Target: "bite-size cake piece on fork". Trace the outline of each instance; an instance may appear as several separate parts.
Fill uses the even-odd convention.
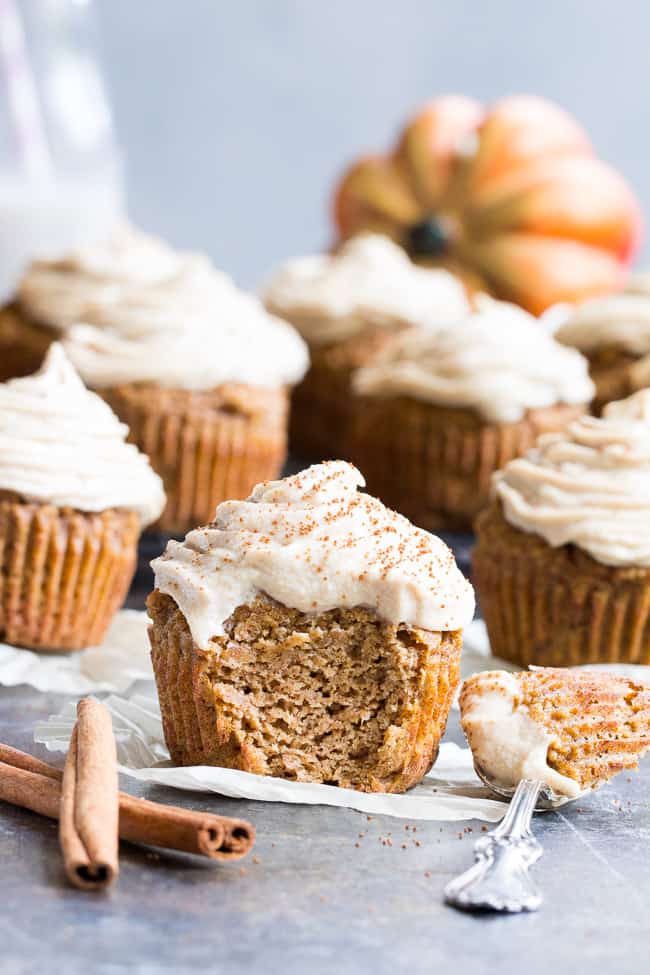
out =
[[[650,686],[606,672],[557,668],[535,668],[514,674],[498,670],[474,675],[464,682],[460,696],[461,723],[473,754],[475,766],[492,782],[505,788],[515,787],[522,778],[539,780],[559,795],[573,799],[586,790],[598,788],[618,772],[636,769],[640,757],[650,750]]]

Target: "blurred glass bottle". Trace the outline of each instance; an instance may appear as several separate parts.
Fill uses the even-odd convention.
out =
[[[0,0],[0,299],[4,300],[12,291],[24,265],[36,257],[56,256],[79,244],[101,237],[125,211],[120,157],[116,145],[111,114],[98,60],[96,24],[91,0]]]

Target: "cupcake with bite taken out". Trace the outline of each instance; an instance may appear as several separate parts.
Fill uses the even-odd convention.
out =
[[[359,489],[365,483],[357,470],[342,461],[316,465],[284,480],[259,484],[246,500],[222,502],[211,525],[190,532],[183,542],[170,541],[164,554],[153,562],[156,589],[148,601],[152,655],[166,739],[173,761],[182,765],[208,764],[301,781],[319,782],[367,791],[401,792],[418,782],[434,761],[458,681],[462,630],[474,613],[473,593],[443,541],[420,530]]]
[[[412,328],[432,331],[453,322],[467,312],[468,304],[463,285],[447,271],[419,267],[413,264],[401,248],[382,235],[364,235],[346,242],[337,253],[296,258],[289,261],[274,274],[263,289],[263,299],[269,311],[289,321],[304,337],[310,349],[311,367],[304,380],[294,391],[292,400],[291,431],[292,449],[300,456],[319,458],[343,456],[347,449],[347,434],[354,406],[349,384],[352,372],[368,363],[396,333]]]
[[[469,530],[476,515],[488,504],[492,473],[531,447],[539,434],[560,429],[587,409],[593,390],[584,358],[577,352],[558,344],[536,319],[517,306],[480,296],[475,310],[453,326],[431,333],[414,331],[395,337],[372,362],[354,373],[351,381],[355,397],[349,443],[351,459],[364,471],[370,490],[422,527]]]
[[[39,373],[0,384],[0,641],[32,649],[63,652],[100,644],[114,615],[125,599],[136,564],[137,545],[141,529],[158,518],[165,501],[161,479],[153,472],[146,457],[126,441],[127,431],[103,400],[87,390],[57,342],[50,347]]]

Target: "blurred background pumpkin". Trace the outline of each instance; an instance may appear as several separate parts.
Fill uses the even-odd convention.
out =
[[[620,287],[640,241],[641,219],[638,203],[621,175],[596,157],[585,133],[571,116],[548,100],[530,96],[506,97],[485,110],[477,101],[454,94],[433,99],[404,129],[390,154],[364,157],[347,169],[335,193],[335,220],[341,240],[363,231],[381,231],[402,245],[414,260],[446,266],[460,273],[472,290],[482,288],[539,314],[555,302],[574,301]]]

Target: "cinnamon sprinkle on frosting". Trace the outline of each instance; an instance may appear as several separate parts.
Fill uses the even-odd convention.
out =
[[[360,472],[342,460],[315,465],[286,479],[258,484],[247,500],[220,503],[213,524],[189,533],[184,542],[170,541],[164,554],[153,562],[157,589],[171,596],[185,615],[197,645],[205,647],[213,636],[223,635],[223,625],[235,609],[262,593],[302,612],[323,612],[336,608],[369,607],[385,620],[442,632],[460,629],[471,620],[474,609],[473,589],[457,568],[452,552],[439,538],[411,525],[409,521],[358,489],[365,484]]]

